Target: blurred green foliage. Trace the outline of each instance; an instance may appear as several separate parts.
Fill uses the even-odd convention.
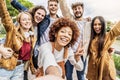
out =
[[[120,55],[118,55],[114,54],[113,57],[116,69],[116,70],[120,71]],[[120,74],[118,76],[120,79]]]

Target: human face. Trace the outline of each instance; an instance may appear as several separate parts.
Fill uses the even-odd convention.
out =
[[[94,27],[93,25],[94,31],[97,33],[95,34],[99,34],[101,32],[101,28],[102,26],[100,20],[97,18],[94,22]]]
[[[54,1],[50,1],[49,3],[48,1],[48,9],[50,14],[52,15],[56,15],[58,8],[58,3]]]
[[[32,19],[30,15],[23,13],[22,15],[21,13],[20,20],[20,24],[23,29],[23,30],[27,30],[28,31],[32,26]]]
[[[80,6],[75,6],[77,7],[73,8],[73,11],[75,18],[81,18],[83,14],[83,8]]]
[[[71,28],[67,26],[63,27],[57,32],[59,33],[56,33],[55,38],[56,36],[56,41],[57,45],[63,47],[67,45],[68,43],[69,45],[70,40],[71,42],[72,36],[73,33]]]
[[[41,22],[44,18],[45,16],[45,11],[42,9],[38,9],[35,13],[34,17],[34,21],[37,23]]]

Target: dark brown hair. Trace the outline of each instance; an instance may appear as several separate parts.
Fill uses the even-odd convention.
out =
[[[105,37],[105,31],[106,33],[105,29],[106,25],[105,27],[105,21],[103,17],[101,16],[97,16],[95,17],[94,17],[91,23],[91,36],[89,45],[88,49],[88,53],[90,53],[90,47],[93,39],[98,35],[98,39],[99,39],[98,42],[98,48],[97,46],[98,50],[97,48],[98,52],[98,57],[102,56],[101,55],[101,53],[103,49]],[[101,32],[98,34],[95,32],[94,27],[94,23],[96,19],[99,19],[101,23],[102,28],[101,26]]]
[[[73,21],[67,18],[59,18],[57,21],[52,24],[50,29],[49,36],[51,42],[54,42],[56,40],[55,36],[56,32],[57,34],[59,30],[63,27],[70,27],[73,32],[72,38],[70,42],[67,46],[73,46],[74,44],[77,40],[79,36],[79,32],[80,33],[76,23]]]
[[[45,8],[46,7],[39,5],[41,6],[36,6],[30,9],[29,12],[32,16],[32,17],[34,21],[34,16],[36,11],[39,9],[46,11],[45,12],[45,16],[47,12]]]

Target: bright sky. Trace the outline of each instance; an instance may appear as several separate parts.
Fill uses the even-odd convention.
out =
[[[70,7],[72,3],[81,1],[82,2],[83,2],[85,6],[84,17],[85,17],[89,16],[93,18],[94,16],[98,16],[98,15],[102,16],[107,20],[116,21],[120,20],[120,0],[66,0],[69,7],[72,8]],[[36,5],[42,5],[46,7],[47,10],[47,0],[29,0],[32,2]],[[61,15],[60,9],[58,12],[59,15]],[[72,10],[71,11],[72,13]]]

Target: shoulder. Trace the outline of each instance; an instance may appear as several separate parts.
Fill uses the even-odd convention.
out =
[[[38,49],[40,51],[47,50],[45,51],[52,50],[52,46],[50,42],[47,42],[41,45],[40,46]]]

